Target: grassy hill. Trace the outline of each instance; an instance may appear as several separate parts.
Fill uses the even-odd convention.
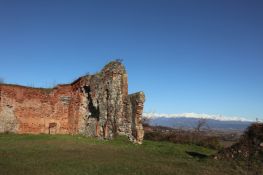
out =
[[[131,143],[124,137],[119,137],[111,141],[98,140],[95,138],[89,138],[81,136],[59,135],[28,135],[0,134],[0,175],[26,175],[30,174],[43,175],[94,175],[98,174],[127,175],[139,175],[148,174],[153,175],[158,174],[189,175],[193,174],[212,175],[220,175],[224,174],[235,175],[246,174],[246,171],[242,168],[241,164],[229,161],[221,161],[208,158],[199,158],[190,156],[187,152],[194,152],[209,156],[217,151],[198,146],[179,144],[164,142],[144,141],[143,145],[135,145]]]

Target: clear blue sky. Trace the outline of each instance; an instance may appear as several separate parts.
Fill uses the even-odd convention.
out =
[[[176,113],[190,112],[242,116],[253,119],[257,117],[263,119],[263,1],[247,0],[198,0],[169,0],[131,0],[110,1],[50,0],[37,1],[17,0],[0,0],[0,77],[4,78],[5,82],[25,85],[44,86],[50,86],[54,83],[66,83],[87,72],[93,73],[99,70],[111,59],[123,58],[129,75],[129,93],[143,90],[146,94],[147,100],[145,106],[145,112]]]

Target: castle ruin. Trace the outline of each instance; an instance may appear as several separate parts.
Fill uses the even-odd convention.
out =
[[[0,132],[11,132],[20,134],[24,133],[39,134],[79,134],[96,137],[110,139],[117,135],[124,135],[128,136],[130,140],[136,143],[142,143],[144,132],[142,125],[142,116],[145,97],[143,92],[139,92],[134,94],[128,95],[128,87],[127,74],[123,65],[117,61],[113,61],[106,65],[100,72],[93,75],[87,75],[79,78],[70,84],[58,85],[52,89],[27,87],[18,85],[0,84]]]

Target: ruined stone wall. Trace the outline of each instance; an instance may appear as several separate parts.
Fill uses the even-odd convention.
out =
[[[131,120],[131,130],[132,134],[134,137],[135,142],[140,143],[138,144],[142,143],[144,135],[144,132],[142,120],[143,109],[145,100],[145,96],[143,92],[139,92],[134,94],[129,95],[129,109]]]
[[[49,132],[61,134],[71,133],[69,125],[73,125],[75,123],[69,123],[68,116],[69,103],[71,96],[71,86],[59,86],[51,91],[48,89],[37,89],[20,86],[12,85],[1,85],[0,90],[1,95],[0,108],[0,132],[32,133],[49,133]],[[51,123],[56,123],[56,126],[53,126],[51,130],[49,129]]]
[[[105,138],[112,138],[116,135],[126,135],[136,142],[141,143],[143,136],[143,131],[141,123],[141,118],[143,110],[144,94],[140,93],[128,96],[128,87],[127,74],[123,65],[118,62],[110,62],[99,72],[93,75],[89,75],[81,77],[72,83],[65,85],[59,85],[52,89],[33,88],[14,85],[10,85],[0,84],[0,132],[31,133],[70,134],[80,134]]]

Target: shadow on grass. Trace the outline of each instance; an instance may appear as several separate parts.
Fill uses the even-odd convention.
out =
[[[201,153],[190,151],[186,151],[187,154],[195,158],[204,159],[210,157],[206,155]]]

